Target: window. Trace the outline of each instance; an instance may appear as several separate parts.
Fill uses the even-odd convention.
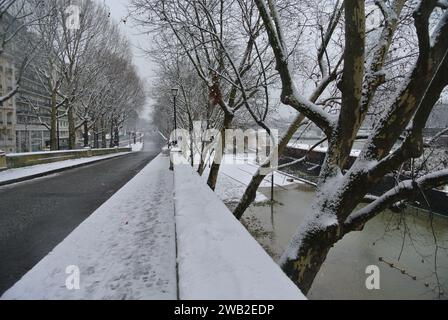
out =
[[[11,125],[13,122],[13,113],[11,112],[10,111],[7,115],[7,124]]]

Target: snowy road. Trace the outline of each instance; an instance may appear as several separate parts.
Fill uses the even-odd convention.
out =
[[[133,177],[160,152],[160,148],[148,140],[145,144],[144,151],[109,160],[81,168],[71,170],[51,176],[0,188],[0,295],[17,281],[29,270],[46,255],[92,213]]]

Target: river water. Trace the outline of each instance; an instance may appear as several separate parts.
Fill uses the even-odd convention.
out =
[[[401,214],[386,211],[370,221],[362,232],[354,232],[345,236],[330,252],[308,295],[312,299],[448,299],[448,218],[431,214],[418,209],[408,208]],[[307,185],[302,185],[290,190],[282,189],[275,191],[275,204],[251,206],[242,221],[249,231],[275,260],[279,258],[299,225],[310,212],[310,207],[314,194],[314,188]],[[371,265],[379,266],[380,274],[380,290],[368,290],[365,284],[367,277],[366,268]],[[270,191],[261,191],[270,197]]]

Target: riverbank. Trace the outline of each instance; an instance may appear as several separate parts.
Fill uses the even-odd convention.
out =
[[[411,208],[400,214],[386,211],[369,222],[363,231],[350,233],[331,250],[307,297],[313,299],[439,299],[439,284],[445,293],[448,288],[448,252],[443,248],[448,248],[448,219],[441,216],[430,216],[427,211]],[[293,234],[310,211],[310,206],[314,196],[314,187],[301,185],[295,189],[275,191],[275,197],[277,201],[274,205],[250,206],[243,219],[243,223],[249,231],[276,261],[286,248]],[[366,269],[370,265],[376,265],[380,268],[381,290],[367,290],[365,284],[367,276]],[[434,273],[436,264],[438,280]],[[440,298],[444,299],[448,298],[445,294]],[[434,240],[437,239],[437,247]]]

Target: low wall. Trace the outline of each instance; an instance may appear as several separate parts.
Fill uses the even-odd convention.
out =
[[[1,150],[0,151],[0,171],[8,168],[7,167],[7,166],[5,153]]]
[[[174,164],[175,207],[177,242],[179,283],[178,281],[180,300],[211,299],[225,300],[232,299],[270,300],[285,299],[291,300],[307,299],[243,226],[233,215],[224,204],[189,165],[178,165]]]
[[[6,162],[7,168],[17,168],[41,164],[74,159],[82,158],[105,155],[109,154],[125,152],[131,152],[133,148],[109,148],[107,149],[88,149],[76,150],[58,151],[36,152],[31,153],[11,154],[6,155]],[[0,156],[0,169],[1,167],[1,154]]]

